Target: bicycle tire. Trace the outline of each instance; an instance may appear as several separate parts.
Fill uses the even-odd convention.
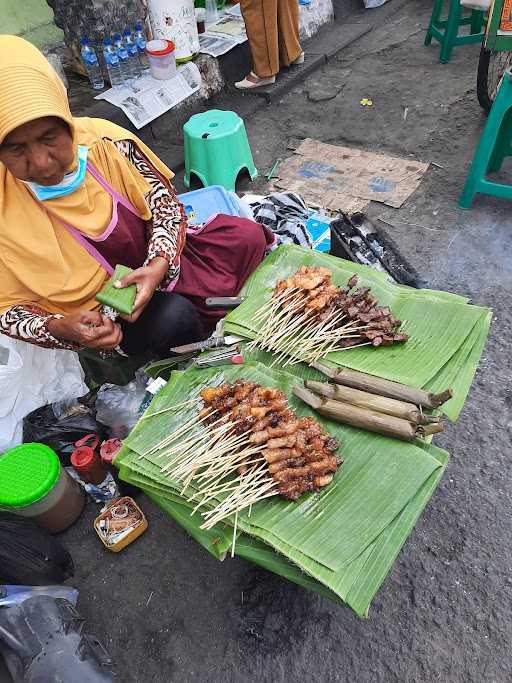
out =
[[[512,63],[512,53],[500,51],[493,51],[482,46],[480,52],[477,76],[477,96],[479,103],[486,113],[489,113],[493,103],[496,92],[504,72]]]

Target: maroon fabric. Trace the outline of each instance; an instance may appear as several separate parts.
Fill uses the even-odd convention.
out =
[[[248,219],[220,214],[196,234],[188,233],[186,243],[182,253],[180,277],[173,291],[186,297],[193,302],[210,329],[225,314],[224,310],[206,308],[204,298],[216,296],[234,296],[238,294],[246,280],[264,258],[267,249],[274,241],[274,235],[261,225]]]
[[[267,249],[274,241],[274,234],[260,224],[248,219],[219,214],[215,219],[197,232],[189,231],[180,261],[180,277],[172,291],[186,297],[195,305],[202,317],[206,330],[211,331],[217,322],[225,313],[225,309],[208,309],[205,305],[205,298],[216,296],[236,296],[246,280],[264,258]],[[142,265],[147,255],[147,223],[118,202],[118,221],[111,233],[104,241],[88,240],[102,257],[114,268],[118,263],[136,269]]]
[[[118,219],[115,227],[106,239],[97,241],[82,234],[82,238],[88,241],[114,269],[118,263],[136,270],[143,265],[147,252],[147,223],[119,202],[117,206]]]

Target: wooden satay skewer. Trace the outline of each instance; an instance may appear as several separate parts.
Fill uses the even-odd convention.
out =
[[[355,427],[406,441],[412,441],[416,438],[443,431],[442,423],[432,424],[425,427],[415,424],[401,418],[333,400],[320,397],[304,387],[297,387],[293,388],[293,393],[320,414],[336,421]]]
[[[347,368],[332,368],[321,363],[315,362],[310,365],[318,370],[338,384],[348,386],[382,396],[404,401],[430,409],[437,408],[453,397],[453,391],[448,389],[438,394],[419,389]]]
[[[417,406],[413,404],[373,394],[341,385],[335,385],[319,382],[312,380],[305,380],[305,387],[317,394],[335,400],[394,416],[419,424],[439,422],[441,418],[430,418],[430,416],[425,416]]]
[[[261,489],[268,490],[270,484],[276,483],[261,476],[262,472],[259,472],[259,477],[250,477],[255,481],[240,482],[240,485],[228,495],[225,499],[210,510],[203,512],[202,516],[207,520],[212,518],[217,519],[226,517],[236,510],[239,510],[246,506],[244,502],[249,498],[260,492],[265,492]]]

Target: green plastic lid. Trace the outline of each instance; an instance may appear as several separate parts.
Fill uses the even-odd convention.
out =
[[[29,443],[20,445],[5,452],[0,458],[0,507],[15,508],[29,506],[44,497],[54,486],[59,478],[60,470],[60,461],[54,451],[45,445],[37,443]]]

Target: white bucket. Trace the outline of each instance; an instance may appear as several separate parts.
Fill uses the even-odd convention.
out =
[[[194,0],[148,0],[149,15],[154,38],[171,40],[176,48],[175,57],[178,62],[187,60],[199,52],[199,41],[195,13]]]
[[[169,40],[158,39],[147,42],[146,47],[147,54],[152,76],[156,79],[163,80],[170,80],[176,73],[175,45]]]

